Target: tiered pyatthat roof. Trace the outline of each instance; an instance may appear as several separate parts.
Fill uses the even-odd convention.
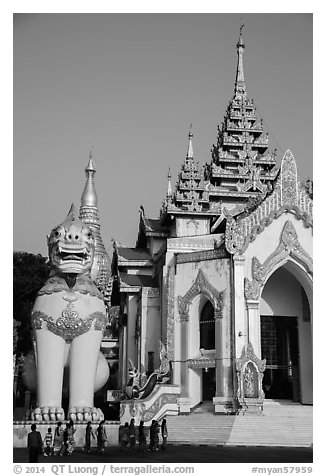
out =
[[[176,191],[172,194],[171,188],[171,176],[169,170],[168,179],[168,192],[162,208],[162,212],[181,212],[187,214],[207,213],[209,209],[209,197],[207,189],[209,182],[204,180],[204,168],[199,169],[199,164],[194,159],[193,145],[192,143],[193,135],[191,127],[188,136],[188,149],[184,163],[182,164],[175,190]]]
[[[94,176],[96,171],[92,157],[92,152],[90,152],[89,160],[85,169],[86,177],[86,184],[81,199],[81,204],[79,214],[79,218],[93,230],[95,237],[95,252],[94,261],[91,272],[92,279],[103,294],[106,294],[107,287],[109,282],[110,268],[110,259],[103,243],[100,232],[100,226],[97,202],[97,196],[94,183]]]
[[[217,143],[211,148],[212,157],[211,162],[201,169],[194,160],[193,146],[192,141],[193,135],[190,129],[189,136],[188,152],[177,181],[175,192],[172,193],[170,171],[168,177],[168,191],[161,210],[161,215],[189,214],[219,216],[233,215],[244,209],[249,204],[260,202],[272,188],[272,182],[275,181],[278,169],[276,165],[276,150],[270,153],[268,133],[264,132],[263,121],[257,117],[256,110],[253,99],[247,98],[243,61],[243,55],[245,47],[242,36],[242,25],[237,46],[238,59],[233,98],[230,101],[222,125],[218,127]]]
[[[212,147],[212,159],[206,170],[206,179],[210,181],[209,194],[212,208],[219,208],[218,204],[231,208],[233,204],[238,204],[249,199],[263,197],[271,187],[271,182],[275,179],[277,171],[276,162],[276,150],[271,153],[268,147],[269,139],[263,128],[263,121],[258,119],[253,99],[247,99],[243,62],[244,44],[242,36],[242,26],[240,30],[240,36],[237,46],[238,60],[236,77],[233,97],[230,101],[222,125],[218,129],[217,144]]]

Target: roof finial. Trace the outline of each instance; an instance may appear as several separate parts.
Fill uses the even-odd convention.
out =
[[[89,160],[87,165],[85,169],[86,177],[86,182],[84,190],[81,199],[81,206],[90,206],[97,207],[97,195],[95,189],[94,180],[94,176],[96,171],[92,157],[92,151],[93,145],[89,155]]]
[[[192,124],[191,122],[188,135],[189,141],[188,145],[187,158],[193,158],[193,149],[192,140],[193,136],[192,129]]]
[[[172,176],[171,174],[170,167],[169,165],[168,174],[168,179],[167,196],[168,198],[172,196],[172,189],[171,180]]]
[[[244,27],[244,24],[241,24],[240,29],[240,34],[239,39],[237,44],[238,58],[237,70],[235,86],[235,96],[239,98],[242,97],[246,97],[246,91],[244,75],[243,60],[242,55],[243,57],[243,53],[245,46],[242,36],[242,31]]]

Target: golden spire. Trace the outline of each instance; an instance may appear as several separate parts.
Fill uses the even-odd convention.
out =
[[[243,23],[240,27],[240,34],[239,39],[237,45],[238,58],[236,78],[235,87],[235,96],[238,97],[242,97],[240,96],[246,97],[246,91],[244,75],[243,58],[243,54],[245,46],[242,36],[242,32],[244,25]]]
[[[86,182],[84,190],[81,199],[81,206],[88,206],[97,207],[97,195],[95,189],[94,180],[94,176],[96,171],[92,157],[92,148],[90,151],[88,164],[85,169],[86,177]]]
[[[110,260],[103,243],[100,231],[100,227],[97,196],[94,183],[94,176],[96,171],[93,160],[91,148],[89,156],[89,160],[85,169],[86,177],[86,184],[81,199],[81,205],[79,211],[79,218],[92,229],[95,237],[95,255],[93,265],[91,271],[91,276],[100,290],[104,293],[109,279],[110,269]]]

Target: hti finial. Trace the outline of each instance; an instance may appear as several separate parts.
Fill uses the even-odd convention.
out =
[[[171,179],[172,177],[170,167],[169,165],[168,174],[168,182],[167,193],[167,197],[171,197],[172,195],[172,190]]]
[[[188,145],[187,158],[193,158],[193,147],[192,142],[193,134],[192,129],[192,125],[191,123],[188,135],[189,141]]]
[[[244,27],[244,26],[243,22],[240,26],[240,31],[239,40],[237,44],[238,49],[239,47],[240,46],[244,47],[244,45],[242,35],[242,31]]]

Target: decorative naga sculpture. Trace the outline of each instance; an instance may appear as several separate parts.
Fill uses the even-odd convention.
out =
[[[64,373],[65,368],[69,368],[69,399],[68,418],[79,421],[92,420],[96,421],[103,418],[102,412],[93,406],[94,391],[102,387],[109,377],[109,368],[104,357],[100,352],[100,346],[107,319],[103,297],[89,276],[94,256],[95,241],[92,230],[79,219],[73,204],[66,218],[59,226],[53,229],[48,237],[48,246],[49,256],[53,269],[48,280],[38,294],[33,308],[31,317],[36,343],[36,375],[38,407],[32,411],[32,418],[36,420],[59,420],[65,417],[62,407],[62,397]]]
[[[160,364],[159,368],[154,371],[148,378],[143,386],[140,386],[141,374],[139,370],[135,367],[131,359],[128,360],[130,365],[129,370],[130,384],[126,388],[126,397],[129,399],[143,399],[150,395],[154,388],[157,383],[165,383],[169,381],[170,375],[170,364],[164,344],[160,340]]]

